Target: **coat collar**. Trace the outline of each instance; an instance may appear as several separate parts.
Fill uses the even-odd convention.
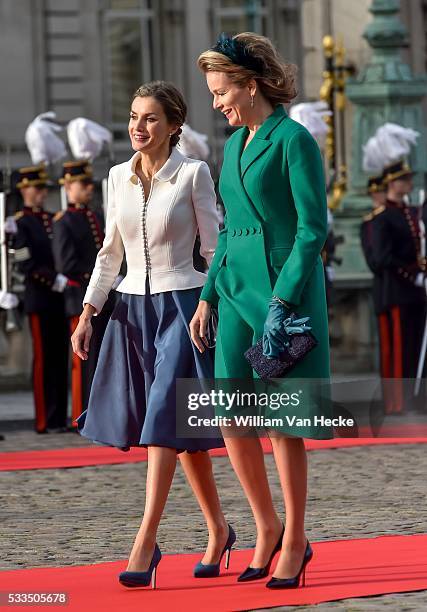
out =
[[[73,212],[76,211],[87,211],[88,209],[88,205],[86,204],[82,204],[68,203],[67,211],[68,210]]]
[[[403,209],[406,208],[407,208],[407,206],[405,202],[397,202],[388,198],[386,200],[386,207]]]
[[[240,198],[251,214],[261,221],[260,215],[255,205],[251,200],[246,190],[243,179],[246,172],[252,163],[262,155],[271,145],[272,141],[267,139],[271,133],[288,115],[281,104],[280,104],[268,118],[264,122],[259,128],[254,137],[245,150],[243,151],[244,143],[248,134],[248,128],[243,128],[234,134],[230,141],[227,153],[227,170],[230,174],[232,183],[236,192],[237,197]]]
[[[185,158],[175,147],[172,150],[171,154],[165,163],[153,176],[155,180],[166,182],[170,180],[181,166]],[[137,151],[127,163],[126,161],[125,180],[129,180],[134,184],[138,184],[138,178],[135,172],[136,166],[141,157],[141,153]]]
[[[282,104],[278,104],[272,114],[268,116],[261,126],[260,126],[255,135],[254,139],[267,139],[270,134],[283,119],[285,119],[288,115]]]
[[[26,205],[24,204],[23,210],[24,214],[41,214],[45,213],[45,210],[41,207],[32,206]]]
[[[288,116],[283,106],[280,103],[276,108],[272,114],[268,116],[256,132],[254,137],[244,151],[243,146],[248,134],[248,128],[244,128],[241,132],[240,137],[240,145],[241,159],[240,163],[241,167],[241,174],[242,178],[251,164],[271,146],[272,142],[268,138],[273,130]]]

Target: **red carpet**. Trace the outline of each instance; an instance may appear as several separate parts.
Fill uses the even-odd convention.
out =
[[[0,573],[0,592],[68,592],[70,604],[60,608],[70,611],[121,611],[142,610],[157,611],[214,612],[244,610],[284,605],[311,604],[348,598],[423,590],[427,589],[427,535],[390,536],[367,539],[321,542],[313,545],[314,557],[307,570],[305,587],[286,591],[270,591],[265,588],[266,579],[256,583],[238,584],[235,577],[248,565],[252,554],[250,550],[232,551],[230,569],[215,579],[192,579],[192,567],[200,559],[200,555],[164,555],[158,569],[156,592],[148,588],[129,590],[119,585],[116,575],[126,567],[126,561],[84,566],[9,571]],[[40,606],[31,606],[31,610],[61,609],[52,605],[47,608]]]
[[[109,447],[90,446],[86,447],[55,449],[51,450],[23,451],[0,453],[0,471],[6,471],[40,469],[71,468],[90,466],[141,462],[147,460],[147,451],[143,448],[133,448],[128,452],[119,451],[118,449]],[[427,437],[412,437],[408,438],[337,438],[330,440],[305,440],[307,450],[314,450],[343,448],[359,446],[427,443]],[[222,448],[210,451],[212,456],[226,456],[226,450]],[[268,439],[263,439],[264,453],[271,453],[271,447]]]

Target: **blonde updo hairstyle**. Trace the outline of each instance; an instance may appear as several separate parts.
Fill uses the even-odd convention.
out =
[[[222,53],[211,50],[205,51],[199,56],[197,65],[205,73],[212,71],[226,73],[232,82],[241,87],[245,87],[251,79],[255,79],[262,94],[274,107],[283,103],[288,103],[297,95],[296,84],[297,67],[285,61],[268,38],[252,32],[244,32],[231,37],[237,41],[244,44],[247,54],[255,59],[261,70],[255,70],[235,63],[228,57]]]
[[[135,91],[132,98],[132,103],[138,97],[153,97],[161,105],[169,123],[181,126],[184,124],[187,112],[187,107],[184,99],[180,91],[171,83],[159,80],[150,82],[142,85]],[[170,145],[173,147],[178,144],[182,130],[180,126],[179,129],[170,137]]]

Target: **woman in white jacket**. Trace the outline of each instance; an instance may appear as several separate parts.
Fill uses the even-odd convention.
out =
[[[117,289],[121,296],[105,332],[93,383],[88,408],[78,419],[79,431],[92,440],[127,450],[132,446],[146,446],[148,450],[146,498],[144,516],[131,553],[127,569],[118,578],[125,586],[146,586],[154,576],[161,554],[156,543],[157,530],[173,478],[178,452],[184,469],[206,519],[209,531],[209,541],[205,556],[195,569],[195,577],[217,576],[222,555],[230,549],[235,539],[234,530],[224,521],[207,449],[224,445],[221,439],[189,439],[176,437],[175,378],[213,378],[213,361],[211,351],[200,354],[191,341],[188,325],[194,313],[206,275],[194,269],[192,255],[197,230],[200,235],[201,253],[210,265],[217,242],[218,224],[214,187],[207,163],[185,157],[175,148],[186,114],[186,105],[180,92],[171,84],[159,81],[141,86],[135,93],[130,112],[129,133],[134,155],[128,162],[113,167],[109,174],[106,234],[89,283],[79,324],[72,337],[73,351],[86,360],[92,331],[90,319],[101,311],[126,254],[127,274]]]

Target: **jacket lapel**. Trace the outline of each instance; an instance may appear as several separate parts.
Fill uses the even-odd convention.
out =
[[[250,214],[255,216],[260,223],[261,219],[256,207],[250,198],[245,188],[243,181],[243,176],[251,165],[268,150],[272,143],[268,138],[271,132],[288,116],[282,105],[279,105],[260,127],[255,136],[243,152],[243,146],[248,134],[247,128],[241,128],[230,142],[226,157],[227,163],[227,168],[222,170],[227,172],[227,182],[230,182],[236,193],[237,198],[247,209]]]
[[[255,215],[259,222],[260,220],[259,216],[244,187],[241,175],[241,157],[244,143],[247,136],[247,129],[241,129],[230,142],[226,158],[227,164],[227,168],[223,168],[222,172],[227,171],[227,183],[231,184],[236,193],[237,200],[246,207],[251,216]]]
[[[240,164],[241,168],[241,175],[242,180],[247,170],[253,162],[261,156],[271,145],[271,141],[258,138],[255,136],[248,146],[243,152],[241,158]]]
[[[272,143],[268,138],[273,130],[288,116],[282,105],[278,105],[275,110],[264,122],[260,127],[252,140],[244,151],[242,152],[240,165],[241,169],[241,175],[242,179],[250,166],[261,156],[268,150]],[[248,130],[244,130],[246,136]]]

